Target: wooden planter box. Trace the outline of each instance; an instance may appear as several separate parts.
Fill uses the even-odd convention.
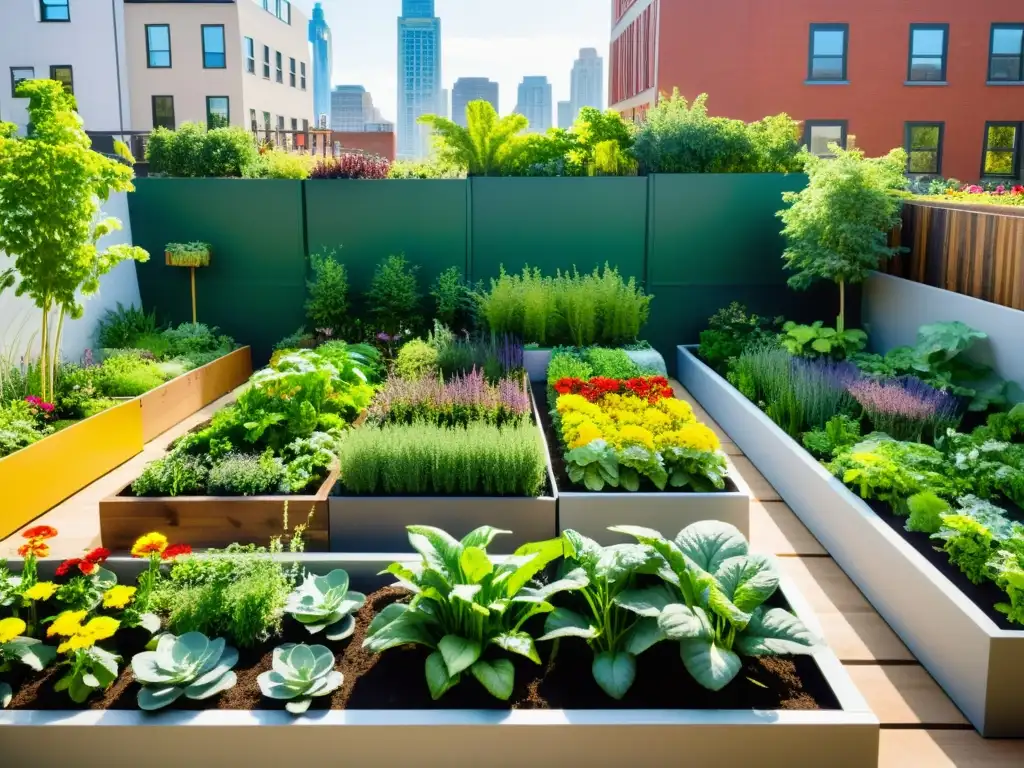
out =
[[[143,424],[143,442],[149,442],[181,421],[245,383],[252,374],[251,348],[246,346],[238,349],[206,365],[184,374],[140,396]]]
[[[940,685],[983,736],[1024,736],[1024,630],[1002,630],[951,582],[862,501],[724,379],[698,359],[690,348],[678,347],[678,373],[680,381],[739,446]]]
[[[241,497],[191,496],[167,497],[138,497],[123,495],[129,488],[130,483],[100,502],[100,531],[102,545],[114,551],[128,551],[138,537],[152,531],[163,532],[172,542],[189,544],[194,548],[221,548],[233,543],[266,545],[270,538],[282,534],[284,505],[288,503],[289,527],[304,522],[312,510],[313,514],[304,537],[307,550],[313,552],[326,551],[328,547],[328,497],[338,477],[336,468],[327,477],[315,494]]]
[[[316,711],[297,718],[281,710],[248,711],[167,709],[154,714],[137,711],[0,711],[0,742],[12,766],[37,763],[42,743],[48,759],[56,764],[80,762],[83,754],[108,754],[112,747],[123,754],[178,754],[186,743],[192,766],[221,766],[226,761],[262,765],[295,760],[295,735],[299,733],[304,749],[326,754],[343,743],[346,759],[354,765],[387,768],[400,764],[433,764],[445,754],[487,755],[486,763],[493,766],[639,765],[687,764],[705,766],[757,765],[766,768],[827,764],[832,768],[877,768],[880,726],[833,652],[822,647],[813,658],[842,708],[834,711],[674,710],[377,710]],[[314,573],[343,568],[349,572],[354,589],[370,592],[392,580],[376,574],[397,558],[385,555],[282,555],[283,560],[299,559]],[[818,621],[800,594],[784,579],[779,587],[795,613],[820,636]],[[111,561],[106,565],[123,577],[135,577],[140,564]],[[425,685],[421,676],[409,681],[410,685]],[[40,567],[45,575],[55,562]]]

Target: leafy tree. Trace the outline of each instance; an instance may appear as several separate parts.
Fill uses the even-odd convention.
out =
[[[418,121],[433,128],[440,160],[467,169],[469,176],[497,176],[503,164],[515,143],[516,136],[527,127],[528,123],[526,116],[514,114],[499,118],[493,106],[484,99],[468,103],[466,111],[467,127],[463,127],[452,121],[437,115],[423,115]]]
[[[570,166],[578,166],[581,174],[591,174],[595,172],[608,175],[625,175],[632,170],[633,163],[626,153],[632,148],[634,141],[633,134],[635,130],[631,123],[627,123],[616,110],[601,111],[593,107],[582,107],[573,127],[572,133],[575,138],[575,148],[570,151],[568,158]]]
[[[14,286],[16,295],[28,295],[42,311],[41,326],[40,397],[51,402],[55,395],[54,378],[65,317],[80,318],[83,312],[79,296],[97,292],[100,278],[125,259],[148,260],[145,250],[123,243],[100,250],[96,244],[102,237],[121,228],[121,221],[111,217],[96,220],[103,204],[113,192],[133,191],[131,167],[93,151],[72,97],[59,83],[49,80],[22,81],[16,96],[29,99],[30,136],[17,138],[15,125],[0,122],[0,248],[14,259],[14,270],[0,276],[0,289]],[[56,330],[51,330],[52,313],[57,312]]]
[[[348,317],[348,280],[345,266],[335,259],[336,251],[326,251],[310,255],[310,261],[314,280],[306,282],[309,296],[305,306],[307,316],[313,329],[328,329],[337,334],[344,326]]]
[[[517,137],[510,149],[501,170],[502,176],[576,176],[581,174],[582,166],[577,162],[574,167],[569,159],[577,148],[577,139],[574,133],[558,128],[550,128],[545,134],[535,133]]]
[[[831,280],[839,286],[840,298],[837,332],[842,333],[845,327],[845,284],[863,282],[869,271],[899,250],[889,246],[889,233],[899,224],[902,201],[897,192],[905,188],[906,151],[896,148],[881,158],[867,158],[858,150],[844,150],[833,143],[829,148],[835,158],[821,158],[805,151],[802,156],[809,183],[803,191],[784,193],[783,198],[791,206],[777,212],[784,224],[782,233],[788,243],[783,256],[787,268],[796,272],[788,281],[793,288],[804,289],[817,279]]]
[[[369,290],[366,295],[371,307],[371,311],[383,332],[391,336],[404,335],[419,324],[420,320],[419,310],[422,296],[419,291],[417,276],[418,266],[409,264],[404,255],[389,255],[385,260],[377,265]]]

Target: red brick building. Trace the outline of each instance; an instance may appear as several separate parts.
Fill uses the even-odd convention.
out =
[[[629,118],[641,119],[660,94],[677,87],[689,100],[706,91],[711,113],[750,121],[784,111],[804,123],[804,138],[814,151],[824,151],[829,141],[855,139],[855,144],[873,156],[903,145],[911,151],[912,171],[970,180],[987,177],[1021,178],[1024,146],[1024,0],[785,0],[613,0],[609,103]]]

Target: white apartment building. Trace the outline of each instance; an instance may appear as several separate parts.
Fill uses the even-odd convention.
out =
[[[16,98],[13,93],[17,83],[24,79],[50,78],[59,80],[74,93],[86,130],[102,132],[128,131],[132,129],[126,58],[124,8],[123,0],[0,0],[0,71],[5,77],[0,83],[0,120],[15,123],[23,130],[27,123],[27,99]]]

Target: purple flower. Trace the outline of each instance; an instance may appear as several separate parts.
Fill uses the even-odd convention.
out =
[[[849,385],[849,392],[862,407],[875,429],[885,432],[896,439],[921,441],[926,428],[933,432],[946,426],[955,426],[960,420],[960,405],[956,398],[949,393],[934,388],[913,376],[886,381],[864,378]]]

